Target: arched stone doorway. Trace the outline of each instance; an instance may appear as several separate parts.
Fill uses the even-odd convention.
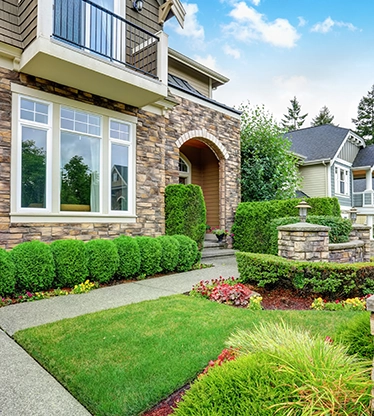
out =
[[[225,216],[224,179],[224,170],[225,160],[228,156],[226,150],[216,138],[205,131],[201,130],[187,133],[180,138],[177,143],[180,151],[180,183],[192,183],[201,186],[204,196],[207,212],[207,224],[213,228],[218,227],[218,228],[225,227],[226,220]],[[188,176],[185,172],[188,171]]]

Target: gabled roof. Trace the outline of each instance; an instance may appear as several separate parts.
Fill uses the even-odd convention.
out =
[[[354,134],[351,130],[331,125],[323,125],[321,126],[311,127],[293,131],[286,133],[285,136],[287,138],[292,142],[291,151],[300,155],[305,156],[305,162],[330,159],[330,160],[334,158],[344,141],[350,133]]]
[[[374,145],[372,145],[364,148],[360,150],[353,163],[352,167],[356,168],[358,167],[362,167],[373,166],[374,164]]]
[[[172,74],[168,74],[168,85],[177,89],[184,92],[208,102],[235,113],[240,115],[242,112],[231,107],[225,105],[207,97],[201,93],[192,86],[185,80]]]

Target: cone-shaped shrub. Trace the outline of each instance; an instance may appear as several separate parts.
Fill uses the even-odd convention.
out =
[[[56,273],[56,278],[55,282],[58,287],[72,287],[84,282],[88,276],[87,257],[84,242],[79,240],[56,240],[51,245],[51,249],[55,263]]]
[[[190,238],[184,235],[176,235],[172,236],[179,242],[179,249],[178,262],[176,270],[180,272],[186,271],[190,270],[195,263],[198,257],[198,248],[196,242]]]
[[[127,279],[131,278],[138,275],[140,266],[140,250],[137,242],[135,238],[128,236],[121,236],[113,240],[113,241],[117,248],[118,253],[119,257],[119,264],[116,275],[118,278]]]
[[[91,280],[101,283],[106,283],[112,279],[117,271],[119,263],[119,258],[117,248],[114,242],[109,240],[98,239],[89,241],[85,245],[88,261],[88,269]]]
[[[50,246],[42,242],[36,240],[34,241],[22,243],[13,248],[10,254],[15,267],[16,288],[20,291],[28,291],[33,292],[43,290],[47,290],[52,287],[55,275],[54,262],[51,251]]]
[[[159,272],[160,267],[161,255],[162,252],[161,245],[157,238],[142,236],[144,237],[136,237],[136,240],[139,246],[140,252],[140,264],[139,275],[151,276]]]
[[[10,253],[3,249],[0,249],[0,296],[4,296],[13,294],[15,290],[15,267],[10,255]]]
[[[170,236],[161,236],[156,239],[160,242],[162,251],[160,263],[160,272],[167,272],[174,271],[177,267],[179,256],[179,242],[174,238]]]

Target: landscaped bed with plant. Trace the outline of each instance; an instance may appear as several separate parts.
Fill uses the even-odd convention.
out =
[[[339,325],[348,323],[356,316],[362,316],[368,322],[368,312],[348,313],[344,311],[331,312],[321,311],[271,311],[232,307],[197,297],[179,295],[141,303],[79,317],[21,331],[15,334],[15,339],[66,387],[94,415],[135,415],[140,414],[158,403],[173,392],[196,378],[209,362],[216,359],[227,345],[230,336],[240,330],[252,332],[262,324],[278,324],[282,321],[296,331],[309,331],[321,341],[315,341],[320,348],[326,337],[334,338]],[[362,409],[367,405],[368,373],[359,378],[363,394]],[[266,359],[266,372],[277,364]],[[359,364],[352,364],[352,368],[360,367],[365,373],[367,367],[361,368]],[[193,408],[190,413],[176,413],[195,415]],[[245,365],[240,362],[233,367]],[[225,413],[203,413],[215,415]]]

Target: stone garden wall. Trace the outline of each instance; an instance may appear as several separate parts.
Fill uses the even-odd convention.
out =
[[[353,224],[349,242],[337,244],[329,244],[329,236],[328,238],[329,227],[306,223],[298,223],[278,227],[278,255],[287,259],[292,260],[318,262],[334,262],[341,263],[364,262],[370,261],[370,254],[371,250],[370,239],[370,227],[358,224]]]

